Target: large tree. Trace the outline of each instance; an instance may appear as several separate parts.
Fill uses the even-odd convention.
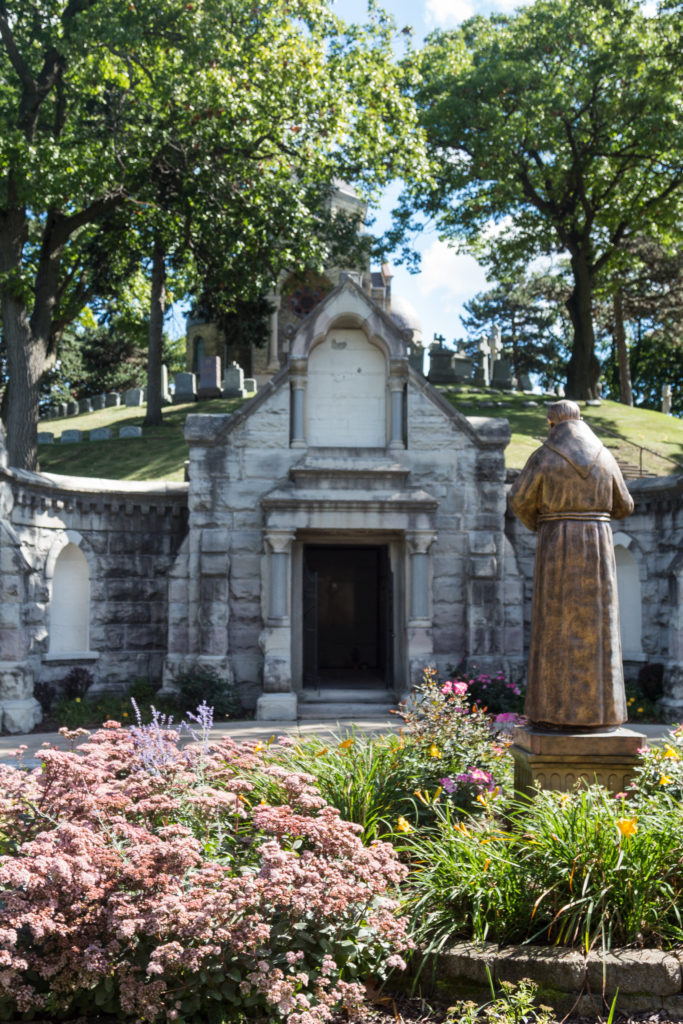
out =
[[[566,393],[579,400],[595,396],[600,367],[594,351],[593,298],[597,280],[607,274],[624,241],[634,234],[667,235],[679,220],[683,182],[683,121],[681,114],[683,63],[680,59],[680,26],[674,14],[644,15],[639,0],[539,0],[514,15],[470,18],[459,30],[431,35],[419,57],[420,84],[415,94],[427,135],[432,165],[431,175],[410,180],[398,218],[399,229],[405,230],[417,212],[436,219],[444,237],[459,241],[484,260],[512,273],[541,255],[561,253],[569,257],[573,286],[567,302],[573,329]]]
[[[60,333],[92,291],[93,253],[136,254],[150,269],[155,320],[150,329],[152,358],[158,362],[166,269],[171,261],[181,265],[198,225],[216,245],[205,247],[204,263],[214,274],[222,256],[227,281],[255,282],[261,272],[266,241],[275,253],[270,275],[289,260],[295,265],[306,253],[302,242],[336,174],[372,189],[404,169],[411,126],[411,104],[400,91],[397,71],[391,60],[390,25],[372,5],[371,29],[347,28],[331,13],[328,0],[133,0],[120,4],[95,0],[0,0],[0,313],[10,382],[6,417],[11,464],[32,469],[37,465],[36,431],[40,380],[57,357]],[[255,256],[254,235],[262,243]]]

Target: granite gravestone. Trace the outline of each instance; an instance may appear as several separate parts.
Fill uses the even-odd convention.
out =
[[[198,399],[220,398],[222,394],[221,381],[221,361],[219,356],[204,356],[200,361],[200,375],[198,391]]]
[[[244,386],[244,374],[242,369],[236,362],[232,362],[226,369],[222,384],[222,396],[225,398],[242,397],[246,397],[246,390]]]

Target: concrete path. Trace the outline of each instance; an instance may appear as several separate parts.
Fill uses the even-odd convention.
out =
[[[298,735],[303,737],[313,735],[337,735],[351,731],[373,734],[398,730],[403,722],[397,714],[372,718],[363,718],[355,722],[347,720],[337,721],[323,719],[292,722],[265,722],[249,720],[226,721],[215,726],[211,733],[212,740],[230,736],[237,742],[248,740],[260,742],[282,735]],[[32,733],[27,735],[0,735],[0,762],[15,764],[20,747],[25,747],[23,754],[23,764],[27,767],[35,767],[40,763],[34,755],[43,746],[68,750],[70,745],[59,733]],[[668,735],[671,725],[631,723],[630,727],[645,734],[650,743],[660,740]]]
[[[269,722],[246,720],[225,721],[217,724],[211,732],[210,738],[216,740],[229,735],[237,742],[248,741],[262,742],[281,735],[298,735],[303,737],[313,735],[337,735],[354,730],[359,733],[378,733],[398,730],[403,722],[397,715],[364,717],[356,722],[345,720],[340,721],[323,719],[299,721]],[[25,747],[22,756],[24,767],[35,767],[40,763],[34,755],[42,746],[67,750],[71,745],[60,733],[32,733],[25,735],[0,735],[0,762],[16,764],[20,747]],[[186,734],[181,742],[191,742]]]

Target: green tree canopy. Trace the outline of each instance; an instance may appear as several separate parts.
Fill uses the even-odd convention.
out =
[[[563,342],[566,327],[562,314],[562,304],[569,290],[566,279],[559,275],[537,273],[532,275],[504,280],[466,302],[461,320],[470,337],[489,333],[494,324],[500,328],[503,349],[511,357],[514,376],[519,380],[522,374],[538,374],[543,385],[550,388],[564,378],[567,354]]]
[[[465,22],[459,30],[432,34],[419,56],[419,84],[415,96],[427,137],[432,173],[413,176],[407,184],[392,242],[418,223],[419,214],[435,219],[444,237],[458,242],[497,270],[498,280],[527,266],[536,256],[560,253],[569,258],[573,285],[567,304],[573,329],[566,392],[574,398],[594,397],[600,369],[595,350],[592,301],[597,280],[606,278],[623,241],[638,233],[664,238],[677,231],[683,183],[683,132],[682,103],[683,63],[680,59],[680,23],[673,12],[647,18],[638,0],[538,0],[513,16],[476,17]]]
[[[329,0],[137,0],[117,4],[91,0],[0,0],[0,311],[10,385],[6,418],[10,464],[33,469],[37,463],[36,429],[40,380],[57,357],[60,333],[93,293],[114,295],[115,277],[132,263],[146,261],[152,280],[152,335],[160,339],[166,271],[170,265],[223,281],[231,300],[250,298],[281,269],[324,254],[313,229],[324,225],[324,202],[336,177],[358,184],[368,196],[420,157],[412,108],[393,60],[390,21],[370,2],[370,25],[345,27],[331,12]]]

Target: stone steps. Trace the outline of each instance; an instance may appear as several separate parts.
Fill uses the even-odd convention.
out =
[[[362,720],[386,718],[398,707],[393,692],[379,687],[336,687],[307,688],[300,694],[298,704],[298,719],[303,720]]]

